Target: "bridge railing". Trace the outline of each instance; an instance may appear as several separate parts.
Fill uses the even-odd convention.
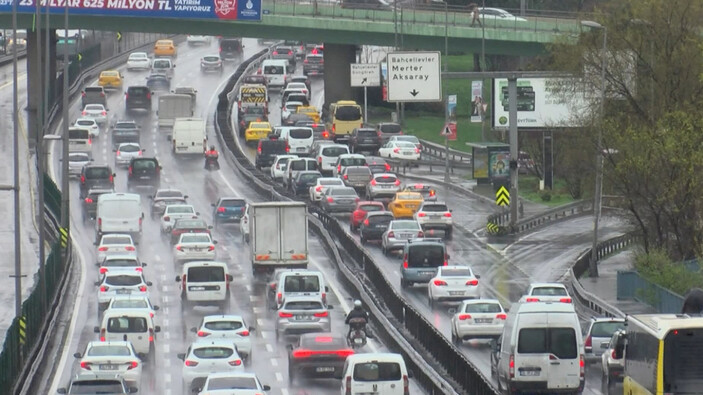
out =
[[[400,33],[404,30],[403,25],[414,24],[460,27],[467,28],[472,26],[472,15],[463,7],[450,6],[446,10],[442,7],[420,7],[411,5],[399,4],[396,9],[368,8],[361,8],[345,6],[340,2],[325,0],[263,0],[262,7],[264,15],[299,16],[319,17],[337,19],[362,20],[378,22],[398,23]],[[532,32],[577,32],[580,28],[578,21],[574,19],[573,15],[560,15],[545,15],[510,18],[505,19],[485,17],[481,18],[482,26],[487,29],[506,30]],[[473,27],[478,29],[482,28],[477,22]]]

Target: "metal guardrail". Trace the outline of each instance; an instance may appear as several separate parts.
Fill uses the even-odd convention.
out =
[[[4,55],[0,56],[0,66],[3,66],[9,64],[13,62],[13,56],[14,55],[10,54],[8,55]],[[17,56],[18,54],[18,59],[24,58],[26,55],[26,50],[20,50],[22,51],[18,51]]]
[[[643,277],[637,271],[617,271],[617,299],[633,299],[637,301],[645,303],[655,308],[657,313],[680,314],[684,301],[684,297],[658,284],[654,283]]]
[[[358,262],[366,275],[362,282],[368,282],[368,286],[357,290],[369,296],[369,304],[373,306],[374,319],[378,322],[386,322],[390,319],[397,323],[381,325],[378,329],[386,332],[385,336],[399,348],[403,349],[409,368],[416,374],[416,378],[431,394],[446,393],[449,386],[444,384],[444,378],[438,375],[427,363],[435,362],[462,389],[460,393],[469,393],[479,395],[496,393],[487,380],[436,328],[409,305],[397,294],[384,277],[371,257],[347,234],[339,221],[310,206],[310,210],[324,226],[324,231],[334,235],[350,255]],[[268,51],[263,51],[241,65],[220,94],[215,117],[215,125],[221,142],[228,147],[230,155],[224,155],[263,196],[270,196],[270,200],[287,200],[291,199],[282,188],[272,185],[269,177],[258,171],[242,151],[231,125],[230,113],[231,109],[228,94],[232,92],[241,76],[256,66],[258,60],[265,56]],[[361,276],[353,276],[356,280],[348,280],[358,284]],[[336,245],[328,245],[327,249],[337,249]],[[314,220],[310,220],[313,229],[317,226]],[[404,337],[399,330],[410,335]],[[412,342],[412,347],[402,346]],[[346,275],[349,271],[341,270]],[[329,242],[330,238],[322,238]]]

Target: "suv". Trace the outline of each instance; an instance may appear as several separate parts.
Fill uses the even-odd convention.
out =
[[[350,135],[349,145],[352,152],[355,153],[363,151],[367,151],[371,153],[376,153],[381,146],[381,137],[374,128],[355,128]]]
[[[403,249],[402,262],[400,266],[401,278],[400,282],[401,288],[406,288],[411,286],[416,283],[426,284],[437,275],[438,267],[446,265],[449,258],[445,245],[441,239],[433,239],[425,238],[421,240],[417,240],[409,239]]]
[[[424,202],[413,216],[418,222],[422,226],[423,230],[438,229],[444,230],[445,235],[447,239],[451,238],[453,226],[452,210],[448,209],[447,205],[443,202]]]
[[[144,109],[151,112],[152,106],[152,94],[151,89],[147,86],[130,86],[125,93],[125,107],[127,111],[135,109]]]
[[[242,57],[243,51],[244,46],[242,44],[241,39],[235,38],[224,38],[220,40],[220,55],[223,60],[237,59]]]
[[[324,75],[324,58],[322,54],[307,54],[303,62],[303,75],[307,76],[312,75]]]
[[[67,387],[57,389],[57,393],[62,394],[87,394],[98,390],[102,393],[116,395],[135,393],[139,392],[137,387],[128,387],[126,382],[122,376],[114,373],[109,374],[94,372],[87,373],[84,370],[73,378]]]
[[[296,54],[293,48],[289,46],[279,46],[275,48],[271,54],[271,59],[283,59],[288,61],[289,65],[289,70],[291,74],[295,71],[296,65]]]
[[[610,339],[617,330],[624,329],[626,321],[622,318],[610,318],[606,317],[600,318],[593,317],[590,321],[588,329],[585,336],[584,347],[585,353],[584,357],[587,363],[593,363],[601,360],[601,356],[605,350],[609,348]]]
[[[160,171],[162,168],[156,158],[139,157],[130,159],[127,184],[128,190],[132,190],[136,186],[151,186],[157,189],[160,187]]]
[[[81,93],[81,98],[82,108],[89,104],[101,104],[106,107],[107,107],[106,95],[103,87],[99,86],[91,86],[85,88]]]
[[[82,212],[82,219],[85,223],[88,219],[93,220],[95,219],[97,210],[98,199],[100,195],[108,193],[114,193],[114,189],[101,188],[89,189],[84,199],[83,197],[82,204],[83,209]]]
[[[175,282],[180,283],[181,299],[181,308],[185,310],[192,305],[217,305],[224,311],[228,310],[230,301],[230,295],[229,286],[234,277],[228,271],[227,263],[210,261],[198,261],[187,263],[183,265],[182,275],[176,277]]]
[[[379,123],[377,126],[377,132],[382,141],[380,142],[383,144],[387,143],[391,136],[395,136],[403,134],[401,126],[397,123],[391,122],[387,122],[383,123]]]
[[[90,189],[101,187],[107,189],[114,189],[114,179],[115,175],[110,166],[104,165],[86,165],[81,169],[80,180],[80,197],[84,198]]]
[[[289,151],[289,146],[287,140],[271,139],[259,140],[257,150],[255,162],[256,169],[260,170],[265,167],[270,167],[274,162],[277,155],[287,154]]]
[[[213,211],[213,218],[214,226],[217,227],[219,223],[228,222],[234,222],[239,223],[244,213],[244,210],[246,206],[246,202],[243,198],[229,197],[221,197],[216,203],[212,203]]]

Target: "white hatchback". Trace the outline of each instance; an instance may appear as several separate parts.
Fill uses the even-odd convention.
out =
[[[99,243],[96,243],[97,247],[97,263],[102,262],[108,256],[117,254],[137,257],[137,253],[136,246],[132,238],[129,234],[104,234]]]
[[[190,393],[194,388],[198,388],[202,385],[209,374],[214,373],[219,373],[230,372],[234,370],[243,370],[243,365],[242,360],[237,351],[236,347],[232,341],[227,339],[214,339],[200,340],[191,344],[186,353],[178,354],[179,359],[183,360],[182,374],[183,386],[185,393]]]
[[[238,315],[212,315],[203,317],[197,328],[191,328],[192,332],[196,333],[199,338],[216,339],[227,339],[232,341],[236,346],[238,352],[245,361],[250,361],[251,351],[252,353],[251,333],[256,328],[247,326],[243,317]]]
[[[472,298],[480,298],[479,275],[475,274],[469,266],[439,266],[435,277],[430,280],[428,284],[428,299],[431,306],[437,302],[462,300]]]
[[[128,167],[131,160],[133,158],[141,157],[144,151],[138,143],[121,143],[115,151],[115,167]]]
[[[170,232],[172,228],[175,223],[176,219],[185,218],[197,218],[198,214],[192,205],[187,205],[171,205],[167,206],[161,218],[161,229],[162,233]]]
[[[147,295],[148,287],[153,284],[145,279],[142,272],[131,269],[110,270],[103,275],[101,280],[95,283],[98,288],[97,298],[99,306],[99,311],[105,310],[109,304],[112,298],[118,295]]]
[[[497,338],[501,336],[507,316],[506,311],[498,300],[492,299],[475,299],[471,300],[465,300],[457,311],[452,317],[451,322],[451,327],[452,341],[458,344],[465,340],[476,338]]]
[[[309,187],[309,197],[312,202],[319,202],[323,194],[331,187],[338,186],[342,187],[345,186],[343,180],[339,178],[335,177],[321,177],[316,179],[316,185]]]
[[[195,260],[215,260],[216,256],[215,245],[217,241],[211,239],[210,235],[206,233],[183,233],[173,248],[173,255],[175,263],[179,264],[186,261]]]
[[[103,124],[103,125],[107,123],[107,109],[101,104],[87,104],[84,108],[81,114],[83,118],[93,119],[99,124]]]
[[[272,179],[277,180],[282,179],[286,173],[287,165],[289,159],[298,158],[298,155],[277,155],[274,162],[270,168],[270,174]]]
[[[88,130],[92,138],[97,138],[100,134],[100,127],[94,118],[78,118],[75,122],[73,126],[77,128],[80,128]]]

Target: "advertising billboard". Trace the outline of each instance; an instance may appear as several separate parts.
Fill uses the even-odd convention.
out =
[[[517,106],[518,128],[578,127],[582,125],[582,121],[588,110],[588,100],[582,85],[572,79],[541,78],[517,79]],[[508,79],[493,79],[493,128],[509,128]]]
[[[66,3],[68,1],[69,14],[78,15],[98,15],[105,16],[175,18],[182,19],[206,19],[256,21],[261,21],[261,0],[41,0],[40,4],[43,8],[48,1],[51,13],[63,14]],[[35,0],[14,0],[18,2],[16,10],[20,13],[35,13]],[[0,0],[0,12],[12,13],[12,0]]]

